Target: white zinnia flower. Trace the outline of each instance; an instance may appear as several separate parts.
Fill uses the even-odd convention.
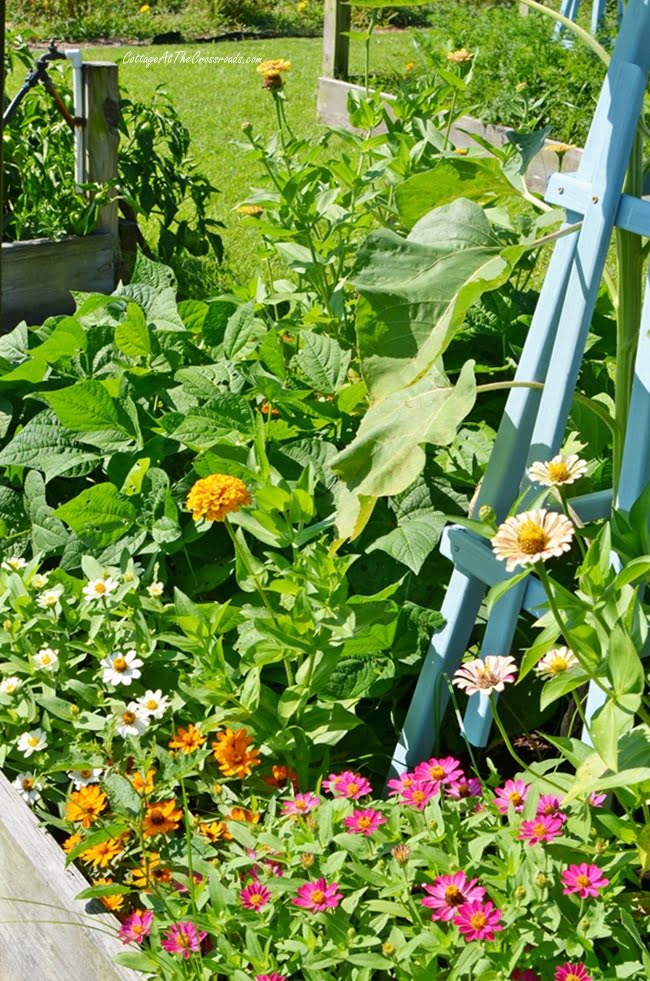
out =
[[[14,571],[19,571],[27,565],[26,559],[19,557],[11,557],[2,561],[2,568]]]
[[[155,598],[159,597],[163,594],[164,587],[163,582],[155,581],[146,587],[148,593],[150,597]]]
[[[574,533],[573,524],[564,515],[540,509],[535,509],[509,518],[500,526],[492,540],[492,547],[497,559],[506,560],[506,571],[511,572],[519,565],[541,561],[558,556],[570,549]]]
[[[76,770],[68,773],[69,778],[73,781],[75,790],[79,790],[84,787],[97,783],[102,773],[102,768],[95,768],[93,769]]]
[[[18,775],[12,783],[21,797],[27,804],[32,805],[38,802],[41,797],[40,790],[42,785],[32,772],[25,772]]]
[[[43,589],[47,584],[49,577],[47,574],[37,574],[32,577],[31,584],[35,589]]]
[[[89,600],[101,598],[110,595],[114,590],[118,588],[118,582],[109,576],[109,577],[89,581],[82,591],[84,596]]]
[[[574,653],[566,647],[561,647],[550,651],[540,659],[535,668],[536,673],[542,678],[546,680],[550,679],[580,664]]]
[[[35,752],[45,749],[47,746],[47,736],[45,732],[39,728],[21,734],[18,740],[17,745],[18,750],[22,752],[27,759],[30,756]]]
[[[119,721],[116,730],[119,735],[125,738],[128,736],[141,736],[147,727],[148,723],[148,718],[139,705],[134,700],[127,705],[127,709],[118,716]]]
[[[0,681],[0,693],[6,695],[12,695],[22,686],[22,679],[16,676],[10,676]]]
[[[58,651],[50,648],[43,648],[36,653],[33,657],[33,662],[37,669],[49,672],[54,672],[59,665]]]
[[[458,687],[465,690],[468,695],[476,693],[486,694],[503,691],[505,683],[513,682],[518,669],[512,656],[487,655],[484,660],[476,659],[464,664],[455,672],[452,683]]]
[[[45,590],[37,597],[36,602],[39,607],[46,609],[55,607],[64,591],[63,585],[59,584],[50,589]]]
[[[102,680],[104,684],[111,684],[116,686],[120,684],[127,686],[135,679],[142,677],[139,669],[144,662],[137,657],[136,651],[132,650],[123,654],[117,651],[103,659],[100,663],[103,669]]]
[[[544,486],[570,485],[585,475],[588,469],[588,463],[574,454],[566,456],[558,454],[551,461],[534,463],[528,470],[528,475],[531,480]]]
[[[155,690],[157,691],[148,690],[136,701],[140,707],[148,716],[160,720],[171,703],[167,697],[162,695],[162,689]]]

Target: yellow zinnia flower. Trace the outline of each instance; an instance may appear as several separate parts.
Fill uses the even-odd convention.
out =
[[[222,474],[213,474],[196,482],[189,493],[186,504],[187,508],[192,512],[193,519],[197,521],[203,518],[209,521],[223,521],[228,513],[237,511],[243,506],[251,504],[251,498],[246,486],[239,478]]]
[[[291,70],[291,62],[284,59],[273,59],[271,60],[265,60],[258,64],[256,68],[257,72],[263,75],[276,75],[288,72]]]
[[[470,60],[474,56],[466,48],[462,48],[455,51],[447,52],[447,60],[456,63],[464,63]]]

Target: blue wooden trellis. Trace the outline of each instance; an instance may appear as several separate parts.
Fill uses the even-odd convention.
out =
[[[650,66],[650,0],[629,0],[578,171],[574,175],[555,174],[549,182],[546,201],[565,207],[567,226],[579,225],[575,232],[557,240],[515,378],[517,382],[545,382],[544,389],[512,388],[476,504],[491,506],[502,522],[524,483],[526,468],[533,462],[553,457],[561,446],[611,238],[615,226],[650,238],[650,202],[621,193],[643,105]],[[392,762],[390,776],[397,776],[429,756],[449,699],[448,680],[460,665],[487,589],[506,578],[503,562],[496,559],[488,543],[458,525],[445,531],[440,551],[455,564],[442,608],[446,625],[433,635]],[[646,289],[628,425],[617,505],[628,511],[650,479],[650,279]],[[481,655],[509,653],[522,609],[538,617],[546,598],[539,580],[529,577],[508,590],[495,604],[484,633]],[[463,724],[466,738],[472,745],[485,746],[492,722],[488,697],[478,694],[470,697]],[[611,509],[612,492],[603,492],[572,500],[576,513],[585,521],[607,516]],[[589,718],[600,703],[598,690],[591,686],[586,710]]]

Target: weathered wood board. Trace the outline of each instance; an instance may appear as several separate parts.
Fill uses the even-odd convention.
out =
[[[38,825],[37,819],[4,776],[0,772],[0,980],[6,981],[135,981],[143,976],[137,972],[116,966],[110,958],[126,948],[116,938],[118,921],[96,901],[79,901],[74,898],[89,884],[75,867],[64,868],[65,855],[53,838]]]
[[[41,323],[48,316],[72,312],[76,308],[69,290],[105,292],[112,293],[114,286],[114,236],[107,234],[94,234],[83,238],[69,238],[58,241],[39,239],[2,245],[2,329],[11,328],[24,319],[30,325]]]
[[[365,91],[364,87],[336,79],[322,76],[319,80],[318,101],[318,118],[321,122],[353,131],[348,119],[347,102],[349,93],[354,90],[362,95]],[[507,142],[507,134],[510,130],[505,127],[485,124],[470,116],[463,116],[451,127],[451,137],[456,147],[478,148],[478,144],[472,139],[471,134],[479,135],[494,145],[501,146]],[[558,158],[556,153],[549,149],[544,149],[532,159],[526,177],[529,189],[537,193],[544,193],[549,177],[558,171]],[[582,149],[572,149],[566,153],[563,163],[563,170],[567,172],[575,171],[582,156]],[[394,97],[389,94],[383,94],[386,101],[389,105]]]

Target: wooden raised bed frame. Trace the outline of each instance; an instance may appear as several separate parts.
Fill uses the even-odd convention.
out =
[[[96,233],[83,238],[73,237],[57,241],[39,239],[2,245],[2,276],[1,327],[8,330],[24,319],[30,324],[39,323],[48,316],[71,312],[76,308],[69,291],[112,292],[115,284],[115,253],[117,245],[117,204],[110,204],[101,208]],[[85,180],[92,183],[117,177],[117,155],[119,110],[117,65],[111,62],[87,62],[82,67],[86,124],[84,128],[84,160]]]

